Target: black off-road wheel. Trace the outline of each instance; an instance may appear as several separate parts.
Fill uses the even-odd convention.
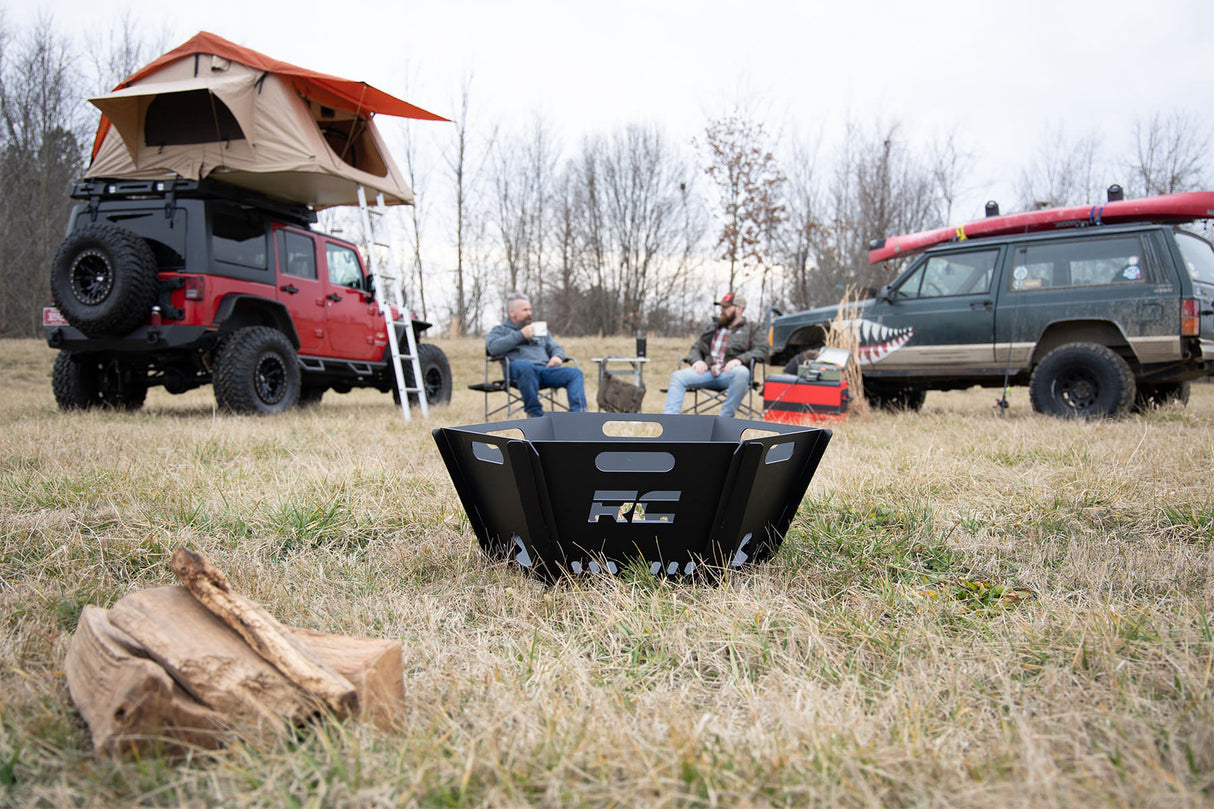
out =
[[[110,224],[99,223],[86,226],[69,234],[61,244],[52,264],[51,289],[53,302],[70,324],[89,336],[125,335],[145,322],[157,298],[158,280],[156,260],[148,244],[132,232]]]
[[[911,385],[902,385],[872,381],[865,379],[863,385],[864,396],[872,407],[882,410],[895,412],[899,411],[916,412],[921,409],[926,397],[926,389]]]
[[[1136,386],[1130,367],[1122,357],[1104,345],[1089,343],[1074,343],[1061,346],[1049,352],[1033,372],[1030,382],[1030,402],[1036,412],[1054,416],[1090,419],[1115,417],[1125,412],[1135,400]]]
[[[56,358],[52,375],[52,386],[57,404],[63,411],[84,410],[100,407],[129,411],[139,410],[145,402],[148,387],[146,367],[138,364],[122,362],[104,355],[60,351]]]
[[[815,348],[803,351],[798,354],[784,366],[784,373],[794,375],[798,374],[799,366],[807,363],[817,358],[820,349]]]
[[[300,397],[301,381],[296,352],[285,334],[271,327],[255,326],[241,329],[227,338],[216,360],[213,383],[215,397],[220,409],[239,414],[272,414],[284,412],[295,406]]]
[[[1140,412],[1178,402],[1182,407],[1187,406],[1191,391],[1191,382],[1182,382],[1156,383],[1137,383],[1133,412]]]
[[[448,359],[442,349],[431,343],[419,343],[417,346],[419,363],[422,376],[422,385],[428,405],[444,405],[449,403],[452,395],[452,378]],[[403,360],[406,387],[414,387],[411,363]],[[410,403],[416,405],[418,401],[418,395],[410,392],[409,397]],[[399,391],[393,386],[393,398],[399,405]]]

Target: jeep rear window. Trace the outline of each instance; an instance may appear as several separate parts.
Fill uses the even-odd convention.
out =
[[[310,237],[297,233],[279,229],[277,233],[278,243],[278,259],[280,272],[305,279],[317,280],[317,271],[315,249],[313,241]]]
[[[1186,269],[1193,279],[1206,283],[1214,284],[1214,247],[1208,242],[1193,234],[1179,230],[1175,232],[1177,244],[1182,254]]]
[[[216,203],[211,206],[212,256],[214,260],[263,270],[267,268],[267,243],[264,219],[255,212],[238,206]]]
[[[1144,283],[1155,280],[1144,257],[1143,245],[1137,236],[1120,236],[1111,238],[1041,243],[1015,247],[1013,252],[1011,272],[1008,285],[1010,291],[1017,292],[1066,287],[1077,287]]]

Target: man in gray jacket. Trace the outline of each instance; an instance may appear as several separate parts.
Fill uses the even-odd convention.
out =
[[[511,379],[517,384],[527,415],[532,418],[543,416],[543,409],[539,399],[539,387],[565,387],[570,411],[581,412],[586,410],[583,375],[579,368],[564,366],[565,352],[545,329],[539,335],[532,321],[532,306],[526,295],[515,292],[508,295],[506,305],[507,320],[491,329],[486,339],[486,347],[489,355],[508,357]]]

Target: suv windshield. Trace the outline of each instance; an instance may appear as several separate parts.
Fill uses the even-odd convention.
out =
[[[1214,249],[1209,242],[1185,231],[1176,231],[1176,242],[1182,253],[1186,268],[1193,279],[1205,283],[1214,284]]]

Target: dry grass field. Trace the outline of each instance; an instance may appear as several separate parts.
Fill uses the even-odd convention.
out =
[[[463,387],[481,375],[481,343],[443,340],[458,382],[453,403],[405,425],[389,396],[358,391],[276,419],[216,415],[210,388],[175,397],[155,389],[141,413],[58,413],[49,386],[52,352],[36,340],[0,343],[0,806],[948,806],[1211,806],[1214,794],[1214,385],[1195,385],[1191,404],[1102,423],[1067,423],[1033,415],[1021,388],[1001,418],[990,390],[930,394],[920,414],[857,413],[840,425],[782,549],[772,560],[715,586],[600,577],[548,586],[482,557],[429,432],[436,425],[481,422],[481,398]],[[394,730],[329,720],[275,741],[233,741],[219,753],[119,761],[97,759],[67,692],[61,665],[82,606],[108,606],[127,592],[172,583],[167,557],[178,544],[202,551],[283,622],[329,632],[402,639],[408,707]],[[663,382],[688,340],[652,340],[646,411],[660,411]],[[593,355],[628,352],[628,340],[565,340],[587,371]]]

